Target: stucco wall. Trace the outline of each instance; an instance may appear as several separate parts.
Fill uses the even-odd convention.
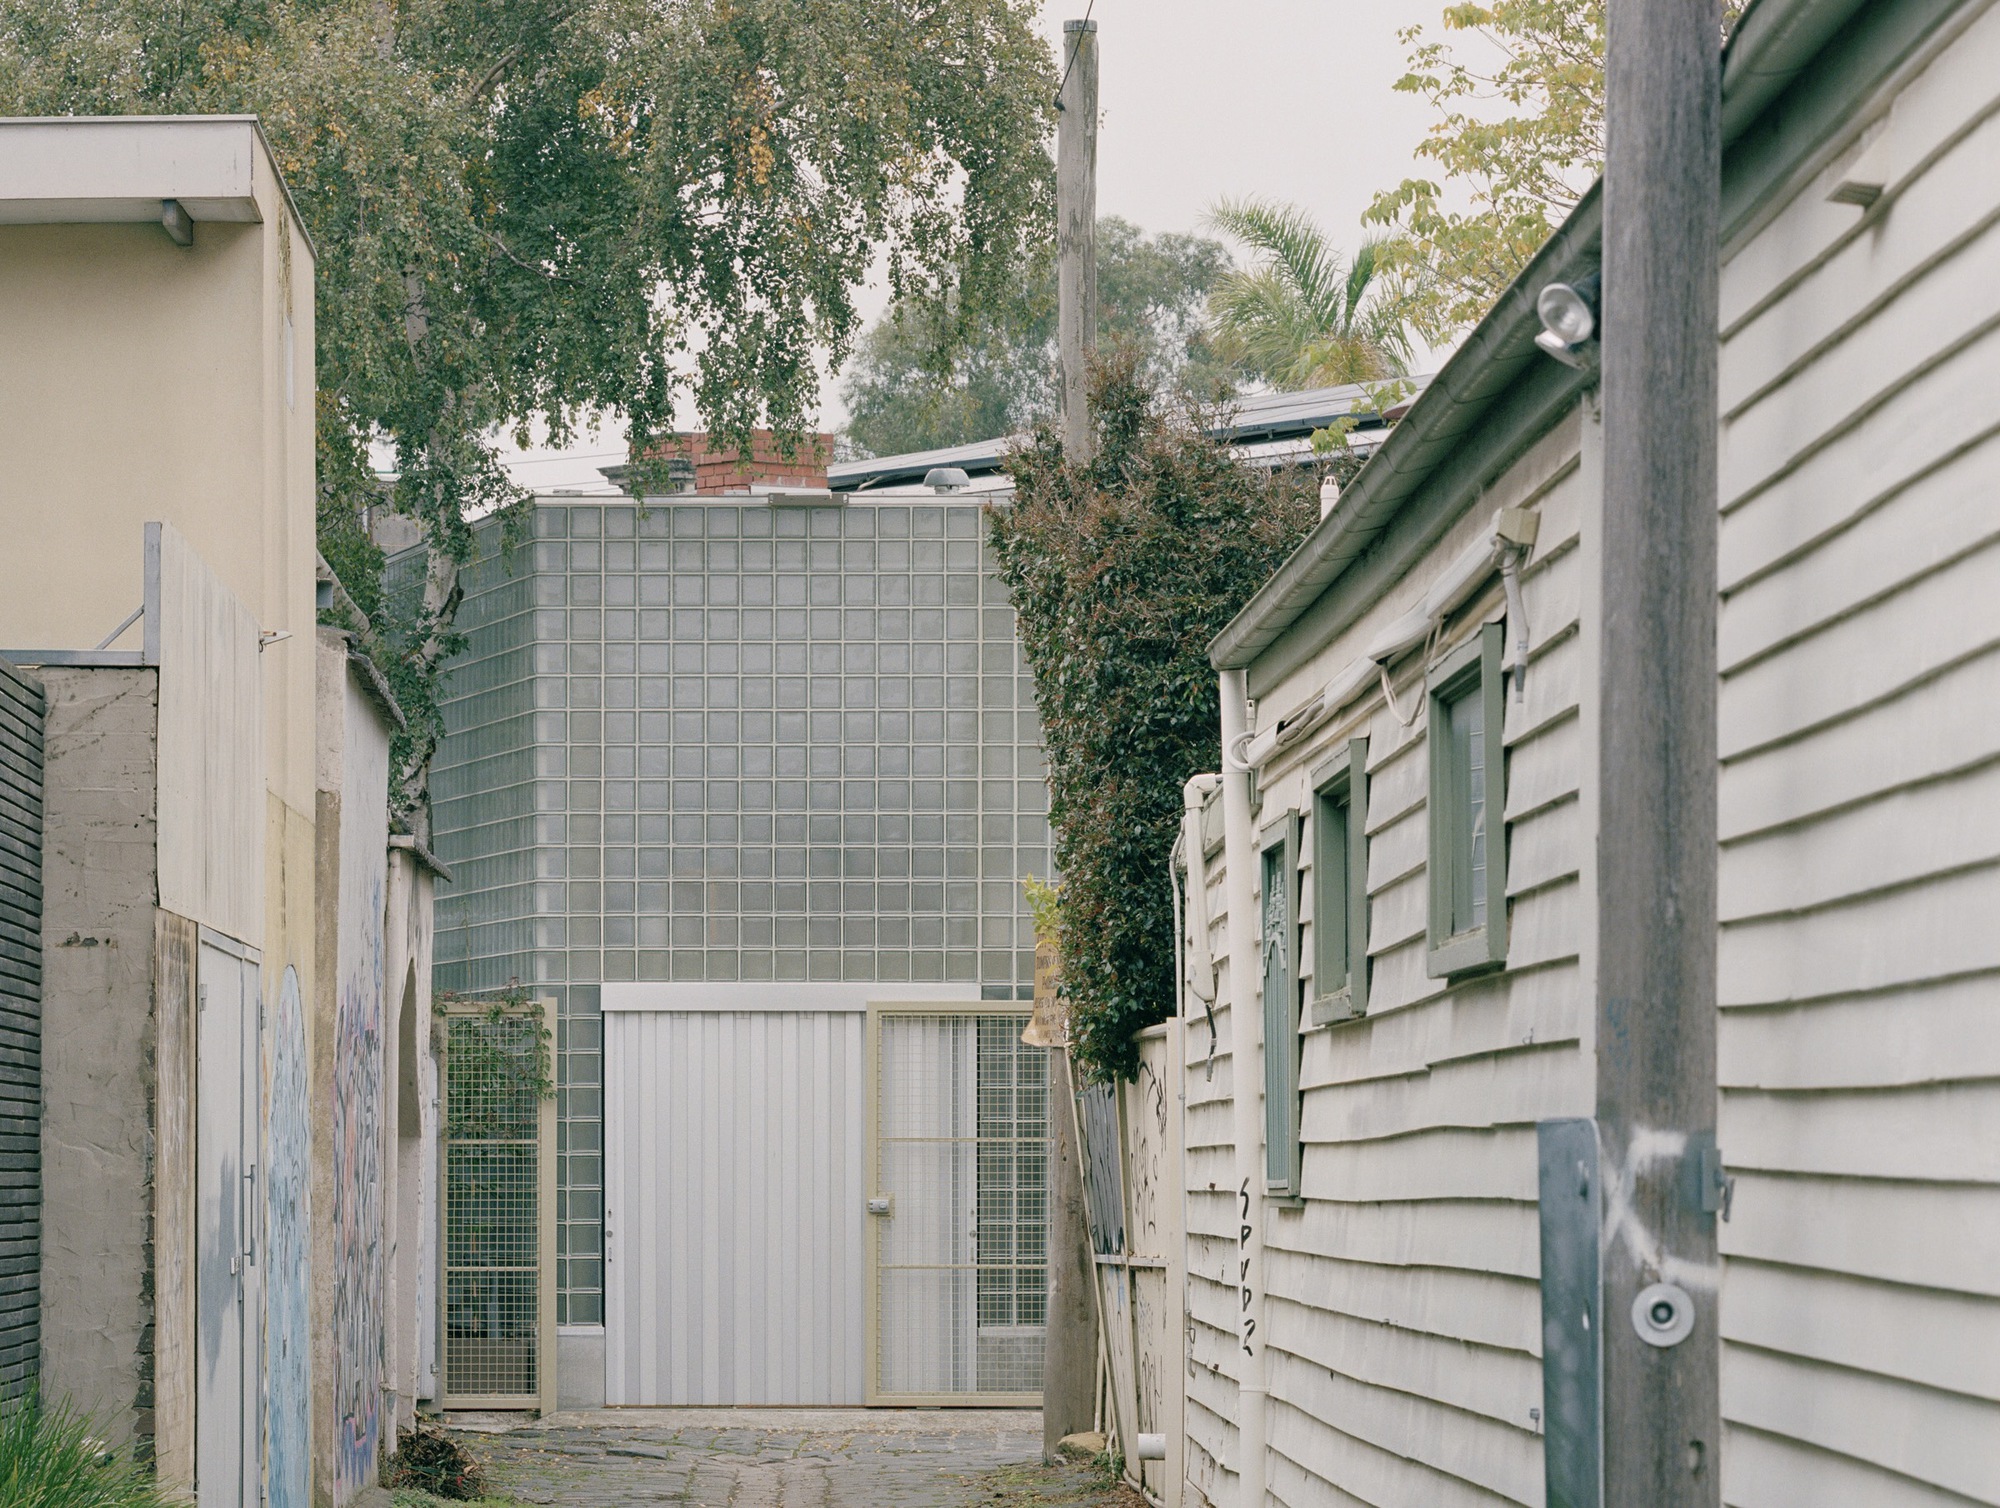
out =
[[[147,1271],[152,1162],[155,829],[156,675],[151,669],[49,669],[42,673],[48,697],[44,922],[45,965],[43,1161],[45,1169],[42,1392],[48,1397],[67,1397],[94,1413],[110,1439],[151,1436],[151,1307]]]
[[[384,936],[388,878],[387,815],[388,727],[349,663],[344,637],[325,630],[318,637],[318,842],[316,872],[319,965],[312,1044],[314,1253],[313,1502],[342,1506],[376,1482],[384,1434],[385,1250],[384,1125],[392,1105],[385,1094]]]
[[[293,632],[262,657],[271,787],[297,811],[311,813],[315,353],[311,246],[290,213],[276,169],[258,145],[254,175],[259,223],[202,222],[189,249],[176,246],[156,224],[0,225],[0,350],[0,432],[11,462],[0,475],[0,515],[35,518],[38,549],[0,552],[0,646],[83,649],[95,644],[142,599],[142,523],[169,519],[266,629]],[[118,647],[137,647],[136,626]]]

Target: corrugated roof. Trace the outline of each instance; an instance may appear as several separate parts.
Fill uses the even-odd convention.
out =
[[[1369,406],[1375,401],[1369,388],[1351,384],[1292,392],[1278,392],[1241,397],[1227,410],[1228,418],[1209,432],[1220,441],[1243,444],[1304,438],[1342,418],[1355,418],[1357,431],[1385,428],[1383,418]],[[859,491],[919,481],[934,467],[958,467],[973,475],[1000,470],[1005,451],[1026,442],[1028,435],[1017,434],[945,448],[834,464],[828,468],[829,485],[836,491]],[[1413,395],[1432,381],[1428,375],[1402,379]]]

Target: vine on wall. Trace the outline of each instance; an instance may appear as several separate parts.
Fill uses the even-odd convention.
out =
[[[1173,914],[1167,868],[1181,813],[1181,786],[1190,775],[1220,768],[1217,681],[1206,654],[1211,641],[1318,521],[1318,483],[1327,466],[1343,477],[1358,464],[1344,453],[1321,465],[1269,471],[1240,462],[1205,434],[1218,417],[1165,401],[1146,386],[1131,356],[1113,352],[1094,373],[1092,412],[1100,449],[1087,465],[1067,462],[1058,432],[1046,425],[1009,458],[1016,498],[991,512],[991,535],[1034,679],[1048,760],[1054,857],[1062,881],[1056,905],[1064,993],[1076,1061],[1092,1080],[1137,1073],[1134,1033],[1173,1014]]]

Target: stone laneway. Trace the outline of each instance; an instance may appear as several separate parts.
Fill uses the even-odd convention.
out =
[[[992,1474],[1039,1462],[1042,1426],[1038,1411],[952,1410],[622,1409],[561,1414],[517,1425],[458,1415],[448,1421],[487,1470],[490,1494],[545,1505],[687,1504],[708,1508],[954,1508],[991,1498]]]

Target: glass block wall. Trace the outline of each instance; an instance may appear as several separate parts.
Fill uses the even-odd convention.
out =
[[[466,650],[450,667],[443,704],[447,733],[433,772],[435,846],[456,877],[438,896],[438,986],[475,993],[519,982],[559,1001],[559,1322],[602,1322],[600,983],[632,980],[941,982],[997,999],[1031,999],[1033,940],[1019,878],[1048,874],[1047,799],[1030,680],[983,539],[982,498],[921,494],[857,496],[842,507],[770,508],[752,497],[654,500],[646,508],[596,499],[538,498],[530,541],[504,552],[490,524],[464,577]]]

